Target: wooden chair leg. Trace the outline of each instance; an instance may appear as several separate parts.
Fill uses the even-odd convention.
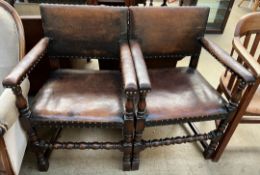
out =
[[[123,135],[124,139],[123,152],[123,170],[125,171],[129,171],[131,170],[132,160],[133,143],[133,139],[134,123],[134,116],[132,111],[130,112],[124,116],[124,126]]]
[[[133,137],[132,133],[126,132],[124,133],[124,137],[125,143],[123,153],[123,170],[125,171],[129,171],[131,170],[132,158],[132,143]]]
[[[163,4],[162,2],[161,6],[167,6],[167,0],[163,0]]]
[[[229,123],[229,124],[223,136],[220,141],[218,146],[215,152],[212,157],[213,162],[214,161],[218,161],[223,153],[226,147],[229,142],[229,141],[234,133],[234,132],[236,129],[239,123],[239,119],[238,119],[236,120],[235,120]]]
[[[33,128],[29,131],[28,136],[29,134],[30,143],[32,147],[34,152],[36,155],[38,167],[39,172],[40,171],[47,171],[49,167],[49,164],[48,160],[44,155],[44,150],[36,146],[39,145],[39,140],[37,136],[36,130]]]
[[[226,129],[224,134],[221,139],[217,148],[215,152],[212,156],[212,160],[214,161],[218,161],[223,153],[228,143],[235,131],[243,116],[244,115],[239,115],[237,116],[231,121]]]
[[[149,6],[153,6],[153,0],[150,0]]]
[[[143,149],[142,140],[142,136],[144,129],[144,125],[145,121],[143,116],[142,115],[139,117],[137,117],[136,122],[136,128],[134,142],[133,160],[132,163],[132,170],[137,170],[139,169],[140,159],[140,153]]]
[[[218,130],[213,131],[212,135],[213,134],[216,134],[215,139],[211,140],[211,141],[208,147],[204,152],[204,156],[207,160],[208,159],[212,158],[213,154],[217,148],[220,140],[223,135],[224,132],[228,124],[229,119],[223,119],[225,120],[221,120],[221,121],[218,128],[216,129]]]
[[[37,159],[38,167],[39,171],[47,171],[49,166],[49,162],[48,161],[45,157],[44,154],[44,150],[36,146],[39,145],[39,141],[35,128],[32,127],[30,121],[31,113],[29,108],[27,102],[26,98],[23,96],[21,87],[19,86],[16,87],[12,89],[14,93],[16,96],[16,105],[19,110],[21,116],[20,119],[21,124],[24,130],[28,132],[27,133],[29,137],[30,143],[36,155]]]
[[[142,132],[135,132],[134,147],[133,155],[132,166],[132,170],[137,170],[139,169],[140,159],[140,154],[142,145],[141,144]]]
[[[234,132],[241,119],[243,116],[243,110],[239,109],[237,112],[237,107],[239,103],[240,98],[241,100],[242,93],[246,86],[246,83],[242,81],[240,81],[236,90],[236,91],[231,92],[235,94],[230,100],[228,107],[230,111],[233,111],[227,119],[221,121],[218,128],[219,132],[222,132],[219,134],[221,134],[219,142],[217,146],[213,155],[210,155],[213,161],[217,161],[220,157],[224,150],[227,144]],[[243,104],[239,107],[243,109],[243,107],[249,105],[246,103]],[[223,136],[222,134],[223,132]]]
[[[132,158],[132,145],[130,146],[128,146],[124,148],[123,161],[123,171],[129,171],[131,170]]]

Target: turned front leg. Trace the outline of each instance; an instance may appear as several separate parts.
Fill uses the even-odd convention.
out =
[[[219,144],[219,142],[223,135],[229,123],[236,114],[237,110],[237,107],[240,101],[242,94],[243,91],[246,86],[246,83],[240,79],[238,79],[235,85],[231,94],[231,98],[229,99],[229,103],[227,107],[228,111],[230,112],[229,116],[225,119],[221,120],[221,121],[218,127],[214,132],[215,136],[213,140],[210,143],[210,144],[204,153],[204,157],[208,159],[209,158],[211,158],[213,154],[216,150]]]
[[[31,125],[30,122],[31,112],[28,106],[27,100],[25,98],[22,93],[22,90],[20,86],[15,86],[17,87],[12,88],[13,91],[16,96],[16,105],[19,111],[20,115],[20,120],[23,128],[27,133],[29,137],[30,144],[37,158],[38,168],[41,171],[47,171],[49,166],[48,160],[44,157],[44,151],[35,145],[39,145],[39,140],[37,134],[35,130]]]
[[[140,153],[143,149],[142,139],[142,135],[145,127],[145,122],[146,104],[146,96],[147,92],[145,91],[140,91],[139,98],[138,106],[138,110],[135,123],[135,129],[134,146],[134,151],[133,157],[132,170],[137,170],[139,169],[140,159]]]
[[[137,93],[131,92],[126,92],[126,96],[127,98],[125,106],[125,112],[126,110],[124,117],[124,129],[123,133],[124,137],[124,143],[123,148],[124,146],[123,153],[124,151],[123,160],[123,169],[124,171],[128,171],[131,170],[132,159],[133,141],[134,123],[134,95]]]

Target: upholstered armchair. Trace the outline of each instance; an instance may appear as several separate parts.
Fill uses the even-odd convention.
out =
[[[10,175],[14,174],[18,175],[23,158],[27,143],[27,138],[24,131],[21,127],[19,120],[19,113],[15,104],[15,97],[10,89],[4,89],[1,82],[0,89],[0,134],[1,132],[0,141],[0,164],[1,169],[0,170],[1,174],[5,174]],[[7,3],[3,1],[0,1],[0,67],[0,81],[2,82],[3,78],[17,65],[19,61],[23,56],[25,51],[24,46],[24,36],[22,24],[18,15],[14,9]],[[21,84],[22,93],[26,99],[29,89],[29,82],[26,78]]]
[[[27,131],[30,140],[30,144],[37,158],[38,167],[40,171],[47,171],[49,166],[48,159],[49,152],[55,149],[107,149],[105,150],[117,149],[123,152],[123,170],[131,170],[132,150],[132,142],[134,130],[134,98],[137,89],[136,76],[129,46],[127,40],[127,29],[128,9],[124,7],[77,6],[69,5],[40,5],[43,27],[45,35],[3,81],[3,85],[12,89],[16,97],[17,106],[21,115],[21,119],[23,126]],[[63,127],[90,127],[115,128],[119,129],[119,133],[123,133],[123,137],[121,141],[115,142],[71,142],[57,141],[57,137]],[[21,88],[20,84],[26,75],[28,75],[34,67],[37,68],[37,63],[43,59],[49,59],[51,63],[53,71],[50,75],[48,80],[37,94],[31,107],[29,106],[21,92]],[[83,70],[59,69],[59,63],[67,59],[113,59],[121,62],[121,71],[105,71]],[[38,129],[42,127],[49,128],[56,128],[57,132],[52,139],[48,140],[41,138],[37,134]]]
[[[135,126],[134,150],[133,157],[132,169],[139,169],[139,153],[145,149],[151,147],[155,147],[199,141],[204,149],[204,154],[205,158],[211,158],[229,122],[235,113],[241,97],[241,93],[248,83],[252,83],[256,80],[250,72],[237,62],[218,46],[204,37],[205,30],[209,12],[209,8],[193,7],[169,8],[165,7],[155,8],[144,8],[130,7],[130,33],[129,37],[131,50],[136,69],[139,91],[139,98]],[[206,49],[212,56],[230,70],[238,80],[229,98],[225,99],[208,82],[199,72],[196,68],[198,64],[200,53],[202,48]],[[142,136],[144,129],[151,126],[162,127],[165,125],[175,125],[178,124],[189,124],[194,135],[183,135],[175,137],[156,139],[144,140]],[[147,69],[145,62],[147,60],[155,59],[159,60],[172,59],[177,61],[187,57],[191,60],[187,67],[176,67],[161,69]],[[220,120],[218,127],[205,133],[200,133],[194,123],[209,121],[215,122],[215,120]]]

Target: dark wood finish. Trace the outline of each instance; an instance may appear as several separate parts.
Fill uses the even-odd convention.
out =
[[[149,147],[156,147],[166,145],[178,144],[199,141],[204,148],[204,157],[211,159],[228,124],[236,112],[243,91],[248,84],[253,83],[255,79],[248,70],[235,61],[224,51],[215,44],[203,37],[205,30],[209,10],[205,8],[164,8],[140,8],[130,7],[130,46],[135,65],[139,88],[139,95],[138,108],[136,117],[133,160],[132,169],[136,171],[139,167],[140,157],[140,152]],[[231,71],[238,79],[232,92],[230,97],[225,101],[217,91],[196,71],[199,55],[202,47],[206,49],[210,54]],[[217,128],[206,133],[200,133],[190,124],[192,130],[194,135],[181,136],[169,138],[165,138],[150,140],[142,140],[142,133],[146,127],[155,126],[160,126],[174,124],[181,124],[194,122],[213,121],[217,119],[221,120]],[[166,58],[174,59],[186,56],[190,56],[191,60],[188,68],[162,69],[151,70],[146,68],[145,60],[154,59],[162,60]],[[176,20],[169,22],[172,16],[176,16]],[[160,20],[156,19],[159,13],[162,18]],[[173,27],[175,32],[168,35]],[[179,25],[180,19],[183,25]],[[210,143],[206,144],[207,139]],[[153,28],[148,27],[153,25]],[[193,20],[191,21],[191,15]]]
[[[85,6],[53,5],[41,5],[41,10],[44,22],[44,36],[32,49],[16,67],[6,78],[3,83],[5,87],[11,87],[16,97],[16,104],[21,115],[22,128],[26,129],[30,139],[30,144],[36,156],[39,171],[47,171],[49,166],[47,153],[53,149],[117,149],[123,152],[123,170],[130,170],[132,158],[132,147],[134,127],[134,99],[137,92],[137,86],[134,66],[131,55],[130,49],[127,43],[127,22],[128,9],[124,7],[113,7]],[[121,62],[121,71],[93,71],[71,70],[59,70],[53,72],[34,100],[34,104],[29,108],[26,100],[21,91],[20,82],[32,71],[39,61],[46,59],[56,59],[60,58],[60,62],[56,64],[56,61],[52,62],[52,66],[58,68],[62,60],[80,58],[92,58],[107,59],[112,57]],[[121,141],[115,142],[60,142],[56,141],[56,136],[49,142],[44,140],[37,135],[38,126],[63,128],[64,127],[95,127],[118,128],[123,131],[123,137]],[[101,31],[97,32],[96,29],[100,24],[101,19],[106,25]],[[72,17],[78,17],[75,25],[75,18],[68,18],[64,22],[64,18],[68,13]],[[76,50],[68,49],[75,47],[75,43],[79,44],[80,49]],[[49,105],[42,105],[44,100],[51,102]],[[49,108],[52,103],[55,103],[55,108]],[[94,45],[87,45],[85,41],[89,41]],[[89,21],[90,25],[85,24],[83,28],[79,27]],[[68,99],[67,103],[60,102],[64,99]],[[56,19],[56,23],[52,23],[52,19]],[[109,32],[110,38],[104,32]],[[111,18],[106,18],[108,13]],[[68,50],[64,50],[64,44]],[[60,34],[64,37],[59,38]],[[50,26],[54,26],[55,30]],[[51,96],[48,92],[52,92]]]
[[[30,89],[29,94],[31,95],[35,95],[44,84],[47,80],[51,71],[56,69],[59,68],[70,68],[72,67],[72,63],[70,63],[74,60],[65,60],[60,63],[59,62],[59,61],[54,59],[50,60],[47,58],[43,59],[42,60],[42,61],[38,63],[37,69],[33,69],[31,75],[29,76],[30,84]],[[42,25],[42,21],[41,16],[29,15],[25,15],[27,16],[21,16],[21,18],[25,33],[25,37],[26,43],[25,42],[26,53],[27,53],[44,37]]]
[[[213,157],[213,160],[218,161],[223,153],[229,141],[236,129],[239,123],[249,123],[253,124],[255,123],[259,123],[259,117],[254,118],[252,117],[248,118],[242,116],[248,115],[260,116],[259,107],[259,92],[260,74],[259,55],[256,55],[256,50],[258,47],[260,39],[260,13],[253,13],[245,16],[241,18],[236,27],[233,42],[233,47],[231,53],[233,55],[237,54],[237,61],[244,65],[244,67],[251,71],[256,79],[255,83],[250,85],[245,89],[238,107],[238,110],[235,115],[231,122],[227,128],[225,133],[219,144],[217,149]],[[232,92],[235,88],[238,80],[227,70],[222,76],[220,84],[218,90],[221,93],[225,94],[225,96],[229,98],[232,94]],[[250,40],[253,40],[250,48],[249,45]],[[245,36],[244,42],[242,44],[242,40]],[[256,33],[255,37],[251,36]]]

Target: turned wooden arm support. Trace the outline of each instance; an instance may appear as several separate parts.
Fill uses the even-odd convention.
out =
[[[137,76],[138,85],[140,90],[143,91],[150,91],[151,89],[151,85],[147,69],[142,52],[140,45],[139,46],[138,42],[131,40],[130,43],[130,47],[132,55],[134,62],[134,64]]]
[[[204,48],[214,57],[221,63],[226,67],[229,69],[247,83],[254,83],[255,81],[255,77],[244,67],[240,64],[234,59],[226,52],[214,43],[210,41],[205,38],[201,38],[200,40]]]
[[[241,42],[239,37],[235,37],[233,40],[232,45],[233,43],[233,48],[235,49],[239,56],[239,58],[240,58],[244,61],[245,65],[249,67],[255,76],[258,77],[260,76],[260,66],[259,64],[246,49]]]
[[[123,78],[124,88],[124,89],[127,94],[129,93],[136,92],[137,90],[137,83],[135,69],[131,53],[128,43],[122,43],[120,46],[120,54],[121,70]]]
[[[49,42],[49,38],[45,37],[46,38],[43,38],[34,46],[30,52],[24,56],[24,57],[11,72],[3,81],[3,86],[6,87],[14,87],[18,85],[23,81],[27,74],[29,74],[29,73],[40,60],[44,54],[47,48]]]

